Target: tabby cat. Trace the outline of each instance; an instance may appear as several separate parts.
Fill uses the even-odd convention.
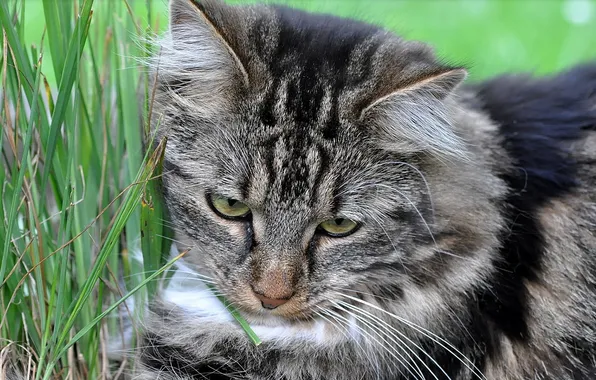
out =
[[[583,65],[553,77],[505,76],[479,84],[463,85],[467,70],[442,64],[425,43],[407,41],[380,27],[357,21],[269,5],[230,6],[215,0],[170,0],[170,31],[160,42],[160,51],[151,63],[156,86],[153,118],[158,139],[167,138],[164,162],[163,191],[180,250],[189,249],[172,282],[151,305],[138,355],[137,379],[265,379],[275,380],[338,379],[596,379],[596,65]],[[216,295],[223,295],[249,323],[263,344],[255,345]]]

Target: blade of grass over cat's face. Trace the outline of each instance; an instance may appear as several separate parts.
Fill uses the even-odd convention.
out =
[[[253,330],[248,323],[236,309],[224,296],[217,294],[216,290],[214,286],[210,284],[206,284],[209,289],[211,290],[239,324],[246,333],[249,338],[255,346],[259,346],[262,342],[258,336]]]

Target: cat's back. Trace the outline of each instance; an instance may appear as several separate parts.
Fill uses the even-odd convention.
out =
[[[596,63],[576,67],[560,74],[542,78],[518,75],[506,75],[467,88],[473,95],[473,108],[487,115],[494,124],[495,156],[493,166],[509,188],[504,204],[508,222],[502,251],[505,262],[516,264],[511,266],[512,278],[521,274],[524,278],[523,285],[527,290],[528,301],[525,313],[530,316],[528,330],[535,343],[534,353],[553,353],[562,348],[571,354],[564,357],[548,358],[570,368],[591,368],[596,341],[596,149]],[[494,368],[495,374],[506,374],[503,369]],[[584,373],[577,369],[576,377],[581,379]],[[527,365],[532,369],[531,359]]]
[[[588,181],[596,176],[594,165],[596,158],[596,62],[577,66],[562,73],[540,78],[518,74],[504,75],[469,87],[477,103],[473,106],[482,110],[498,125],[498,134],[502,141],[502,146],[518,165],[531,172],[546,185],[554,185],[549,189],[554,192],[580,188]]]
[[[533,197],[535,202],[542,204],[549,200],[563,197],[574,194],[583,194],[587,200],[595,201],[596,169],[596,62],[577,66],[562,73],[540,78],[516,74],[500,76],[482,83],[469,86],[468,90],[473,94],[474,101],[473,108],[485,113],[496,125],[496,136],[499,146],[511,160],[507,175],[520,177],[520,183],[510,183],[510,187],[514,187]]]
[[[486,114],[496,125],[494,137],[503,157],[507,156],[508,162],[495,162],[509,188],[508,203],[521,210],[531,210],[537,222],[548,231],[549,227],[565,224],[567,230],[560,230],[559,238],[573,245],[573,229],[584,230],[594,239],[582,247],[596,262],[596,62],[577,66],[562,73],[540,78],[517,74],[505,75],[468,87],[474,93],[475,107]],[[576,224],[564,223],[564,218],[571,218]]]

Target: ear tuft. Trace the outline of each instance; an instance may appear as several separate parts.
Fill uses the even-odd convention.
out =
[[[170,30],[176,30],[176,28],[194,23],[200,21],[199,16],[198,7],[194,4],[192,0],[171,0],[170,5]]]
[[[381,143],[385,148],[402,152],[410,152],[427,151],[437,156],[467,158],[465,143],[454,132],[450,122],[450,105],[448,98],[453,92],[467,77],[467,71],[462,68],[437,68],[426,72],[418,72],[411,81],[389,93],[379,97],[363,109],[360,115],[360,119],[377,130]]]
[[[468,73],[464,68],[454,68],[422,80],[419,84],[414,86],[420,91],[424,91],[440,100],[443,99],[453,92],[467,77]],[[411,89],[415,91],[415,88]]]
[[[409,95],[416,96],[428,96],[438,100],[442,100],[455,90],[455,88],[465,80],[467,76],[467,71],[461,68],[437,69],[428,72],[417,73],[414,80],[413,80],[387,94],[380,96],[367,106],[361,112],[361,117],[375,107],[382,106],[384,102],[391,101],[393,97],[399,97],[403,98]]]
[[[159,77],[166,82],[185,83],[190,84],[193,90],[201,86],[215,90],[233,86],[236,80],[246,87],[249,85],[247,72],[237,53],[222,30],[241,32],[243,27],[241,10],[227,5],[217,0],[203,0],[199,4],[198,0],[170,0],[170,33],[160,41],[161,53],[153,62],[154,70],[159,73]],[[188,95],[199,95],[196,93]]]

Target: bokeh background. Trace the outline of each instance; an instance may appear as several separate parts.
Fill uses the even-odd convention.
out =
[[[329,13],[358,19],[381,25],[407,38],[428,42],[434,46],[441,57],[450,61],[468,66],[471,70],[471,79],[481,79],[499,73],[522,70],[542,74],[559,70],[576,63],[596,58],[596,0],[282,0],[272,2],[311,11]],[[27,0],[27,7],[31,9],[30,19],[27,23],[26,37],[31,43],[38,42],[44,27],[41,0]],[[166,0],[150,0],[156,29],[162,32],[167,26],[167,14],[168,4]],[[140,18],[147,20],[147,0],[130,0],[129,4]],[[115,9],[121,5],[119,0],[100,0],[112,3]],[[255,1],[236,1],[227,1],[232,4],[251,3]]]

